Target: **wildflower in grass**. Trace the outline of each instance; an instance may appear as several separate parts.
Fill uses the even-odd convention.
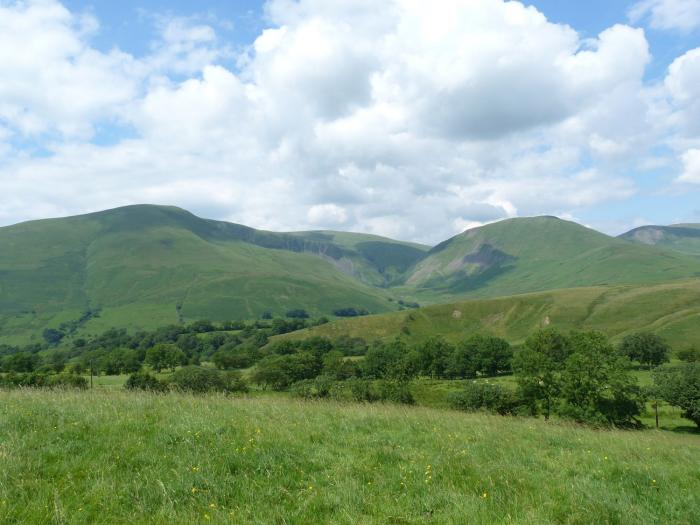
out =
[[[482,499],[486,499],[488,496],[487,492],[483,492],[482,496],[481,494]]]

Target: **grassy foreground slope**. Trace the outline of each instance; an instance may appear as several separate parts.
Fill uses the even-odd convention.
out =
[[[594,287],[559,290],[490,299],[478,299],[442,305],[424,307],[417,310],[342,320],[280,337],[298,338],[319,335],[333,338],[343,334],[362,337],[368,340],[393,338],[398,334],[415,341],[421,341],[438,334],[456,342],[473,333],[495,334],[517,344],[537,329],[549,326],[568,331],[572,329],[593,329],[602,331],[616,341],[630,333],[646,330],[662,335],[676,349],[700,344],[700,280],[645,286]]]
[[[408,273],[406,283],[429,297],[437,293],[489,297],[563,288],[618,284],[648,284],[700,276],[700,259],[670,250],[637,244],[608,236],[575,223],[552,217],[535,217],[506,220],[469,230],[438,245]]]
[[[43,328],[81,319],[79,329],[85,334],[113,326],[148,329],[185,319],[221,320],[259,317],[265,310],[281,316],[288,309],[305,309],[314,315],[329,314],[335,309],[353,307],[379,312],[396,308],[386,298],[384,291],[362,281],[373,283],[412,264],[423,252],[421,246],[399,243],[372,236],[354,235],[353,242],[333,242],[334,236],[317,232],[305,234],[280,234],[261,231],[234,224],[201,219],[179,208],[143,205],[126,207],[82,216],[30,222],[0,229],[0,331],[7,342],[22,341],[29,333],[40,334]],[[386,245],[397,253],[393,260],[374,260],[370,252]],[[86,312],[99,310],[99,316],[83,317]]]
[[[31,391],[0,392],[0,522],[5,523],[281,523],[294,524],[339,523],[692,523],[700,513],[700,442],[697,437],[663,432],[597,431],[563,424],[415,408],[300,402],[273,398],[233,399],[220,397],[158,396],[123,393],[51,393]]]
[[[679,252],[700,256],[700,224],[679,224],[670,226],[643,226],[632,230],[620,236],[623,239],[643,244],[657,246],[675,250]]]

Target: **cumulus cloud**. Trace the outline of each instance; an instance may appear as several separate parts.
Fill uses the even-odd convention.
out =
[[[146,56],[132,56],[121,51],[99,52],[90,45],[99,22],[73,13],[54,0],[32,0],[0,6],[0,78],[12,80],[0,83],[0,194],[0,222],[87,211],[136,202],[178,204],[200,214],[270,229],[343,228],[434,243],[473,225],[522,214],[570,214],[605,201],[628,198],[637,188],[624,174],[660,132],[658,112],[682,113],[698,101],[694,54],[673,65],[660,96],[642,81],[650,55],[644,31],[619,24],[607,29],[596,38],[584,40],[569,26],[551,23],[533,7],[500,0],[396,0],[378,3],[367,0],[273,0],[266,5],[268,26],[238,59],[235,71],[224,63],[232,54],[211,26],[185,18],[156,19],[158,35]],[[108,123],[129,127],[133,133],[107,147],[90,142],[95,129]],[[35,156],[9,144],[8,135],[38,136],[50,155]],[[20,42],[30,42],[34,60],[19,59],[26,50]],[[659,109],[658,99],[667,100],[670,109]]]
[[[692,149],[685,152],[682,156],[683,172],[678,179],[678,182],[697,184],[700,184],[700,149]]]
[[[106,54],[97,52],[85,44],[89,36],[97,30],[97,21],[89,17],[74,15],[59,3],[47,0],[0,4],[0,120],[9,128],[24,135],[36,135],[48,132],[56,132],[69,136],[88,136],[96,120],[117,114],[122,107],[136,96],[141,73],[138,63],[130,56],[116,50]]]
[[[688,32],[697,29],[700,25],[700,0],[641,0],[633,5],[630,9],[628,14],[631,21],[635,23],[639,22],[643,20],[648,20],[651,27],[655,29],[666,30],[679,30],[684,32]]]

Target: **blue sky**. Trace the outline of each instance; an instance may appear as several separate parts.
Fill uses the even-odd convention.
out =
[[[555,213],[614,235],[644,223],[700,222],[700,0],[580,1],[542,0],[522,4],[497,0],[437,0],[429,6],[413,1],[323,0],[221,1],[152,1],[0,0],[0,87],[0,225],[49,216],[61,216],[139,202],[175,204],[206,216],[277,230],[321,228],[362,231],[433,243],[470,227],[513,216]]]

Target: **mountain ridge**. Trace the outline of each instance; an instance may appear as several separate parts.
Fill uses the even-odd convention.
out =
[[[374,235],[326,230],[303,232],[270,232],[238,224],[201,218],[185,210],[173,206],[136,205],[75,216],[26,222],[0,228],[0,339],[36,337],[44,327],[55,327],[67,322],[80,325],[79,331],[87,332],[114,326],[141,329],[202,318],[220,320],[257,318],[266,312],[281,317],[289,310],[302,309],[315,316],[332,315],[334,311],[351,308],[379,313],[400,309],[407,303],[433,304],[464,297],[492,297],[553,289],[599,285],[644,284],[700,277],[700,260],[674,251],[614,238],[577,224],[550,216],[510,219],[468,230],[431,248]]]

